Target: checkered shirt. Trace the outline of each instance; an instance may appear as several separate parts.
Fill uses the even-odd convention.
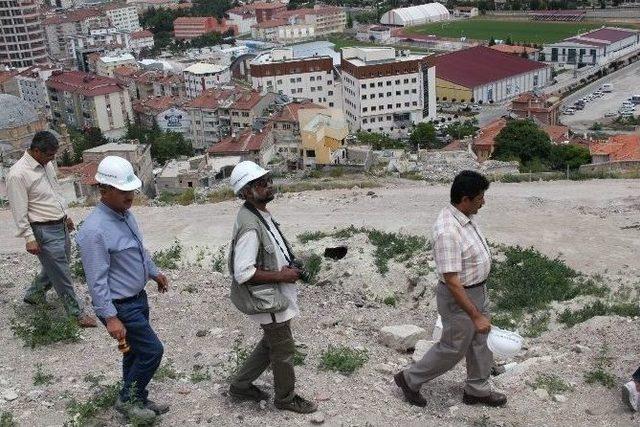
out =
[[[478,226],[473,219],[468,217],[452,205],[448,205],[439,214],[433,227],[433,253],[439,279],[444,282],[444,273],[457,272],[464,288],[484,281],[488,278],[491,266],[491,253],[488,245]]]

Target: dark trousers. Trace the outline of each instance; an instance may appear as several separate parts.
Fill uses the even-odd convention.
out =
[[[146,388],[151,380],[160,364],[163,354],[163,346],[149,323],[149,310],[147,294],[143,291],[136,297],[125,302],[114,302],[118,318],[124,325],[126,329],[126,338],[131,350],[123,356],[122,370],[123,374],[123,387],[120,394],[121,400],[125,402],[134,399],[144,404],[147,400],[148,392]]]
[[[632,377],[633,380],[637,382],[640,382],[640,366],[634,373]]]
[[[275,394],[274,401],[284,403],[289,402],[294,398],[295,379],[294,366],[295,344],[291,333],[290,322],[286,322],[261,325],[264,333],[263,337],[258,343],[233,380],[232,385],[237,388],[244,389],[248,388],[266,369],[270,364],[273,370]]]

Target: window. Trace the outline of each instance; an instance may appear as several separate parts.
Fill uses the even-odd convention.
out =
[[[388,92],[387,91],[386,96],[391,96],[392,94],[392,92]]]
[[[400,84],[400,80],[398,79],[399,80],[395,80],[395,84],[398,85]]]
[[[361,84],[361,88],[364,89],[366,88],[366,84]]]
[[[334,105],[334,103],[333,102],[329,102],[329,107],[333,107]]]
[[[320,91],[322,91],[322,86],[317,86],[317,90]]]
[[[381,104],[379,107],[380,110],[383,110],[384,108],[383,104],[382,106]]]
[[[387,81],[386,84],[386,86],[391,86],[391,81]]]
[[[404,79],[403,82],[405,84],[409,83],[409,79]]]
[[[363,124],[367,124],[368,123],[368,119],[367,118],[363,118],[362,121]]]
[[[328,91],[328,95],[331,96],[333,95],[333,91]]]
[[[318,76],[317,79],[319,81],[323,80],[322,79],[322,76]]]
[[[296,82],[301,82],[301,77],[298,77],[296,80]]]
[[[383,82],[378,82],[377,85],[378,87],[382,87],[383,86]]]
[[[406,95],[409,94],[409,90],[404,90],[404,94]]]
[[[278,85],[281,85],[282,84],[282,80],[280,79],[278,79],[277,82]]]
[[[417,106],[417,101],[413,101],[412,104],[413,106]]]
[[[315,92],[315,87],[311,87],[311,92]]]
[[[295,83],[295,79],[294,78],[290,78],[290,83]]]
[[[375,87],[375,83],[370,83],[369,86],[370,88],[374,88]]]
[[[310,81],[315,81],[315,77],[313,76],[311,76],[310,79]]]
[[[400,108],[401,107],[401,103],[396,103],[396,108]]]
[[[362,110],[362,112],[367,112],[368,111],[368,107],[363,107]]]
[[[557,62],[558,60],[558,49],[556,48],[552,48],[551,53],[551,61],[553,62]]]
[[[315,150],[306,150],[306,156],[309,157],[315,157]]]
[[[390,110],[394,107],[393,106],[392,104],[387,104],[387,109]]]
[[[378,122],[382,122],[384,118],[382,117],[378,117]]]
[[[378,97],[381,98],[385,95],[382,93],[378,93]]]
[[[371,94],[370,97],[370,99],[373,99],[377,96],[375,94]]]
[[[366,100],[367,99],[367,95],[365,94],[364,93],[361,97],[362,100]]]
[[[412,89],[411,92],[415,94],[417,93],[417,90],[416,89]]]
[[[416,83],[417,79],[416,81],[416,78],[412,78],[411,81],[412,83]]]
[[[375,106],[371,106],[371,111],[376,111],[377,107]]]
[[[405,107],[409,107],[410,105],[410,103],[409,102],[405,102],[404,105]]]
[[[401,95],[401,91],[396,91],[395,95],[396,93],[396,97],[397,96]]]
[[[328,80],[327,83],[329,85],[333,84],[332,83],[332,80]]]
[[[297,91],[298,93],[302,93],[302,88],[298,88]]]

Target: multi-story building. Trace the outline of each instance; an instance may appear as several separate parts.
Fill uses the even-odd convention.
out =
[[[20,91],[20,97],[31,104],[39,114],[51,119],[51,111],[47,87],[46,86],[46,80],[51,76],[53,72],[61,70],[60,68],[46,67],[31,67],[16,76]]]
[[[236,26],[237,31],[237,35],[243,35],[251,33],[251,27],[257,23],[256,13],[255,10],[249,6],[241,6],[235,7],[227,11],[228,20],[228,24]]]
[[[346,28],[347,17],[344,9],[337,7],[325,7],[317,6],[313,8],[305,8],[280,11],[272,15],[270,19],[266,20],[258,20],[256,24],[252,27],[252,36],[258,39],[282,43],[292,43],[310,39],[335,33],[343,32]]]
[[[94,9],[80,9],[63,13],[59,13],[45,19],[42,24],[45,32],[48,53],[53,59],[60,60],[74,61],[73,50],[71,46],[73,38],[78,35],[89,35],[91,29],[102,29],[110,27],[108,18],[99,11]]]
[[[194,150],[201,153],[213,144],[219,141],[225,135],[230,134],[230,127],[221,127],[219,112],[220,105],[228,101],[237,92],[235,86],[224,86],[219,88],[209,89],[204,91],[194,99],[190,101],[183,106],[190,116],[191,129],[189,139],[192,143]]]
[[[341,164],[346,161],[346,152],[345,148],[347,135],[349,134],[348,126],[342,111],[335,109],[318,110],[308,109],[303,109],[299,111],[299,124],[301,135],[300,157],[303,167],[314,167],[317,165],[332,165]]]
[[[236,95],[230,105],[223,104],[221,114],[224,117],[225,112],[228,111],[228,115],[230,126],[232,133],[236,133],[246,129],[251,129],[256,118],[264,116],[266,110],[273,102],[276,96],[272,93],[268,93],[263,95],[256,91],[246,91],[243,93]]]
[[[132,164],[135,174],[139,177],[142,182],[142,191],[149,196],[155,196],[155,187],[153,177],[153,165],[150,150],[151,146],[149,144],[129,143],[108,143],[83,151],[83,163],[94,163],[97,165],[103,159],[108,156],[117,156],[125,158]]]
[[[521,118],[530,118],[543,125],[558,125],[560,102],[560,97],[532,92],[526,92],[511,102],[510,112]]]
[[[231,82],[231,71],[229,66],[217,64],[200,63],[196,63],[183,70],[184,82],[185,80],[186,93],[189,98],[195,98],[204,90],[227,83]]]
[[[250,62],[250,69],[252,88],[263,93],[273,92],[284,95],[294,99],[308,99],[315,103],[332,108],[341,108],[342,102],[341,86],[338,75],[333,66],[333,59],[328,56],[316,56],[300,58],[295,58],[292,48],[275,49],[270,52],[259,55]]]
[[[298,166],[299,154],[299,148],[302,143],[300,128],[299,114],[302,109],[310,109],[317,112],[325,111],[324,107],[313,103],[307,100],[292,102],[278,108],[277,112],[270,119],[272,126],[274,138],[275,153],[289,162],[289,165],[295,168]]]
[[[116,28],[109,28],[91,29],[88,34],[79,34],[68,37],[68,47],[70,52],[70,56],[74,59],[76,67],[82,71],[88,71],[88,55],[94,53],[103,54],[108,51],[113,51],[114,49],[125,50],[130,50],[127,48],[128,42],[128,34],[117,30]]]
[[[181,108],[182,103],[181,99],[168,96],[157,96],[146,99],[133,102],[133,109],[135,116],[136,122],[142,126],[149,129],[156,125],[163,131],[169,131],[183,134],[187,140],[189,138],[191,129],[189,113]]]
[[[209,158],[229,157],[237,158],[238,161],[249,160],[253,161],[265,167],[270,162],[274,155],[274,139],[269,124],[265,128],[254,131],[247,129],[240,133],[222,139],[219,143],[215,144],[208,149],[208,154]]]
[[[174,37],[179,40],[189,40],[213,32],[223,34],[230,30],[234,34],[236,34],[236,27],[227,23],[224,19],[219,20],[215,17],[179,17],[174,20]]]
[[[70,71],[66,72],[54,72],[46,82],[49,94],[53,123],[64,123],[71,127],[77,128],[90,127],[98,127],[107,138],[118,138],[126,135],[127,125],[133,117],[132,107],[129,92],[113,78],[99,76],[79,71]]]
[[[134,5],[130,5],[118,3],[110,3],[102,7],[103,11],[108,18],[112,26],[123,32],[130,33],[142,30],[140,25],[138,13],[137,9]]]
[[[255,12],[257,22],[259,23],[273,19],[274,15],[283,12],[287,10],[287,6],[283,3],[277,2],[265,3],[267,2],[255,2],[246,6],[254,10]]]
[[[45,38],[43,31],[39,8],[39,2],[35,0],[2,0],[0,4],[0,64],[12,67],[27,67],[37,65],[44,65],[49,62],[47,54]]]
[[[141,30],[130,33],[129,42],[129,46],[137,55],[144,49],[152,49],[154,46],[154,40],[153,33],[148,30]]]
[[[274,20],[265,21],[255,24],[252,28],[252,37],[259,40],[280,43],[297,43],[315,38],[315,25],[294,19],[290,21],[285,19],[272,19]]]
[[[114,69],[117,67],[127,65],[133,66],[137,66],[137,62],[133,55],[127,53],[122,55],[114,56],[102,56],[96,61],[95,68],[95,73],[100,76],[110,77],[114,77]]]
[[[353,47],[342,49],[342,63],[343,107],[351,132],[360,130],[387,133],[404,133],[412,126],[426,119],[435,117],[436,112],[435,91],[435,70],[424,62],[425,56],[396,52],[393,47],[370,48]]]
[[[76,7],[76,1],[74,0],[50,0],[46,3],[48,3],[54,8],[59,10],[62,9],[66,10],[71,8]]]

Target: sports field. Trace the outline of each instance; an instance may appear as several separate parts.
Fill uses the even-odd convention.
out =
[[[435,35],[445,37],[456,38],[465,37],[469,39],[484,40],[488,41],[492,37],[497,40],[505,40],[509,37],[515,42],[524,42],[541,44],[555,42],[570,36],[600,27],[606,23],[596,21],[564,23],[530,21],[502,20],[482,18],[469,19],[427,24],[420,26],[404,28],[405,34]],[[635,27],[628,24],[608,24],[614,26]]]

